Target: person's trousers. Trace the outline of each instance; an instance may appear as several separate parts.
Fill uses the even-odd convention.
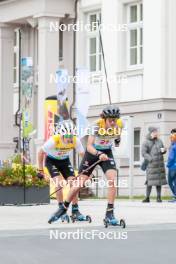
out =
[[[147,186],[146,189],[146,197],[149,198],[151,193],[152,187],[153,186]],[[157,196],[157,198],[161,198],[161,186],[156,186]]]
[[[168,177],[168,183],[171,190],[174,196],[176,197],[176,170],[169,170]]]

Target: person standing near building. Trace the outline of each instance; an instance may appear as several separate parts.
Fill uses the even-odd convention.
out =
[[[150,196],[152,188],[152,186],[156,186],[157,196],[157,202],[162,202],[161,197],[161,191],[162,185],[163,185],[167,184],[166,177],[164,161],[164,157],[163,156],[166,152],[166,150],[161,139],[159,137],[158,129],[155,127],[149,127],[148,131],[149,131],[145,141],[142,146],[142,155],[147,163],[148,164],[146,170],[146,198],[142,202],[146,203],[150,202]]]
[[[170,141],[171,139],[171,145],[169,150],[169,154],[167,164],[168,170],[169,168],[168,175],[168,183],[173,195],[173,202],[175,201],[176,203],[176,128],[171,130]]]

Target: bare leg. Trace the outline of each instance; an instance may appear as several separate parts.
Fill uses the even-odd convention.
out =
[[[66,199],[66,202],[70,203],[78,194],[79,190],[83,187],[86,180],[88,180],[89,177],[86,175],[80,175],[73,183],[73,184],[70,190]]]
[[[110,169],[106,172],[106,176],[108,181],[108,203],[110,204],[114,204],[114,202],[116,195],[116,185],[117,175],[117,171],[112,169]]]
[[[54,176],[53,180],[55,187],[55,191],[57,191],[56,194],[56,198],[58,202],[59,203],[63,202],[63,192],[62,188],[61,187],[63,186],[63,180],[62,176],[59,176],[59,175],[55,177]],[[62,189],[58,190],[60,188]]]
[[[71,177],[73,176],[69,177],[68,176],[68,181],[70,185],[70,189],[73,185],[73,183],[75,179],[75,177]],[[73,196],[72,203],[73,204],[78,204],[78,196],[79,190],[78,192],[75,196],[74,198]]]

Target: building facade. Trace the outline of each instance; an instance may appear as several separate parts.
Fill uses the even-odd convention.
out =
[[[162,139],[167,147],[169,147],[169,140],[168,136],[171,129],[176,126],[176,76],[175,72],[176,56],[176,34],[175,30],[176,20],[176,0],[145,0],[141,1],[135,0],[58,0],[8,0],[0,2],[0,122],[1,126],[0,135],[0,159],[6,158],[14,152],[13,136],[18,135],[18,129],[14,124],[14,115],[18,108],[18,92],[19,80],[18,75],[19,45],[18,40],[19,28],[21,33],[21,47],[22,57],[32,57],[34,69],[33,109],[32,113],[34,125],[37,129],[37,133],[31,143],[31,152],[34,163],[36,159],[36,151],[43,141],[44,135],[44,117],[43,104],[46,97],[56,93],[56,83],[51,81],[51,76],[60,67],[68,69],[69,75],[73,75],[74,55],[74,31],[72,27],[68,31],[69,25],[74,24],[75,15],[77,16],[76,45],[76,66],[89,68],[91,78],[90,95],[91,100],[88,114],[88,118],[91,122],[98,117],[102,107],[109,103],[106,83],[104,77],[104,69],[100,36],[95,22],[99,20],[103,26],[101,31],[107,72],[111,94],[112,103],[118,104],[121,110],[122,116],[133,116],[133,124],[134,160],[133,195],[144,194],[145,175],[140,169],[141,159],[141,146],[149,126],[153,125],[159,128]],[[125,158],[118,159],[119,175],[122,179],[129,179],[129,160]],[[70,105],[74,100],[73,85],[71,83],[68,94]],[[119,195],[129,195],[129,188],[119,188]],[[167,185],[162,193],[168,194]],[[67,26],[67,30],[61,29],[62,24]],[[102,197],[106,193],[101,193]]]

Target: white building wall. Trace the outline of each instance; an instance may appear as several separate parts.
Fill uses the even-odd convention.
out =
[[[12,142],[13,134],[14,130],[13,107],[13,30],[9,26],[0,23],[0,159],[4,159],[4,154],[6,154],[6,157],[11,154],[14,145]]]
[[[100,1],[97,0],[91,1],[82,0],[80,5],[79,12],[82,21],[86,21],[85,19],[87,14],[94,11],[100,10],[102,15],[102,23],[106,26],[116,25],[118,31],[109,30],[105,30],[101,31],[105,56],[105,60],[109,82],[111,92],[112,102],[121,102],[139,100],[143,99],[143,75],[142,68],[135,70],[129,70],[127,66],[127,31],[125,31],[126,26],[127,22],[127,8],[126,1],[117,1],[113,0],[107,1],[102,0]],[[104,104],[109,103],[108,97],[107,88],[105,80],[104,68],[102,66],[102,75],[104,78],[104,83],[98,82],[100,83],[95,82],[91,87],[91,99],[92,97],[91,105]],[[88,65],[87,61],[87,57],[88,51],[86,50],[87,40],[86,33],[78,32],[78,50],[80,51],[77,60],[78,65]],[[135,2],[133,1],[129,1],[128,3]],[[110,80],[115,80],[116,77],[116,82]]]
[[[102,33],[108,77],[119,76],[123,76],[127,78],[127,82],[115,83],[110,83],[112,102],[119,104],[123,115],[134,115],[134,127],[141,127],[141,143],[146,135],[148,126],[155,125],[159,127],[161,132],[161,136],[168,148],[169,144],[168,136],[171,129],[176,126],[176,106],[174,98],[176,98],[176,77],[175,73],[176,55],[176,34],[175,30],[176,18],[176,4],[175,0],[143,0],[143,6],[144,16],[143,20],[144,36],[144,63],[139,67],[133,68],[129,68],[127,64],[127,32],[122,31],[114,32],[104,31]],[[3,128],[0,132],[0,158],[7,157],[13,150],[12,139],[14,135],[11,124],[15,123],[11,112],[13,103],[5,110],[7,100],[12,102],[13,73],[12,69],[13,65],[13,33],[12,29],[20,25],[22,28],[22,56],[30,56],[34,57],[34,68],[36,73],[39,70],[38,82],[36,77],[34,90],[33,113],[34,124],[38,130],[37,135],[37,147],[43,142],[44,120],[43,102],[46,97],[56,93],[56,83],[49,83],[49,73],[54,74],[59,65],[59,32],[49,32],[49,23],[53,20],[57,22],[62,21],[66,13],[69,17],[63,21],[67,23],[73,22],[74,14],[74,1],[70,0],[62,0],[58,1],[54,0],[31,0],[21,1],[17,0],[0,3],[0,22],[7,22],[11,26],[7,30],[3,27],[0,27],[0,64],[4,66],[0,71],[0,81],[1,87],[6,87],[7,93],[0,89],[0,105],[1,109],[0,120]],[[79,0],[78,11],[79,21],[86,23],[86,17],[89,12],[101,10],[102,16],[102,21],[105,25],[116,24],[127,24],[127,7],[129,3],[134,3],[139,2],[134,0]],[[91,87],[91,105],[89,113],[89,119],[95,119],[99,114],[101,109],[108,101],[107,89],[105,84],[94,82]],[[61,65],[68,69],[70,76],[73,72],[73,32],[64,32],[64,59]],[[77,32],[77,54],[76,61],[77,66],[87,66],[87,32]],[[144,194],[145,175],[141,172],[138,164],[134,172],[134,178],[135,194]],[[120,177],[127,178],[129,168],[127,160],[121,160],[119,164],[120,166]],[[32,29],[26,19],[32,18],[36,28]],[[72,102],[72,85],[69,86],[69,101]],[[129,190],[120,190],[120,194],[127,194]],[[2,33],[8,33],[8,38],[2,38]],[[31,150],[34,158],[36,150],[36,146]],[[9,60],[4,63],[4,56]],[[2,114],[6,111],[6,119]],[[161,118],[158,118],[158,114],[161,114]]]
[[[163,7],[165,14],[166,18],[165,29],[165,35],[164,39],[166,55],[165,58],[165,65],[164,63],[165,69],[165,82],[164,97],[169,98],[176,98],[176,76],[175,72],[176,66],[176,48],[175,50],[176,44],[176,32],[175,28],[176,24],[176,1],[172,0],[168,0],[170,1],[165,1],[164,7]]]
[[[172,58],[176,55],[174,49],[176,40],[175,33],[175,14],[176,10],[174,0],[158,0],[154,1],[150,0],[143,0],[143,26],[144,30],[143,41],[144,50],[143,55],[143,66],[141,67],[128,68],[127,63],[127,32],[122,31],[116,32],[106,31],[102,32],[103,41],[107,71],[109,76],[117,76],[121,75],[127,77],[127,82],[123,82],[115,84],[111,83],[110,85],[113,102],[123,102],[156,98],[170,97],[171,98],[175,97],[176,91],[174,88],[175,76],[174,72],[175,66],[175,60]],[[101,10],[102,16],[102,23],[106,24],[115,24],[115,25],[127,23],[127,7],[129,3],[135,3],[140,1],[118,1],[112,0],[108,1],[100,0],[94,0],[90,1],[82,0],[79,11],[82,20],[85,19],[86,14],[93,11]],[[104,103],[108,101],[106,85],[98,84],[94,84],[92,87],[91,93],[94,97],[91,103],[93,105]],[[77,61],[78,65],[86,64],[86,33],[78,33],[78,47],[79,53]]]
[[[144,0],[144,41],[144,88],[143,95],[144,99],[156,98],[160,98],[164,96],[165,76],[164,68],[165,58],[165,44],[164,46],[165,23],[166,19],[163,7],[165,1],[161,0],[151,1],[153,0]]]

